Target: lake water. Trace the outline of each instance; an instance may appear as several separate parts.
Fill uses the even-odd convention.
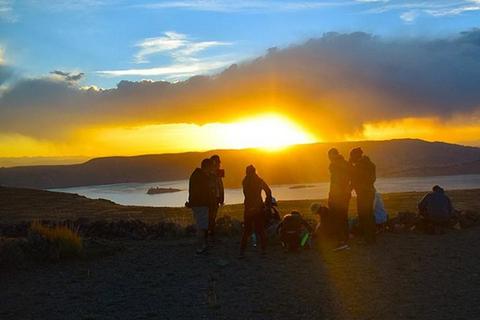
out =
[[[55,189],[51,191],[56,191],[80,194],[89,198],[96,199],[101,198],[110,200],[123,205],[158,206],[175,207],[183,206],[188,197],[188,180],[179,181],[144,183],[130,183],[106,185]],[[422,177],[390,178],[381,178],[377,179],[376,186],[377,190],[382,193],[413,191],[429,191],[433,185],[437,184],[448,190],[457,189],[467,189],[480,188],[480,175],[456,175],[454,176]],[[329,183],[325,182],[306,184],[309,188],[294,188],[300,184],[271,185],[273,196],[280,200],[322,199],[327,197],[328,193]],[[226,203],[230,204],[243,203],[243,197],[242,190],[239,188],[235,189],[225,189],[225,195]],[[176,188],[183,190],[179,192],[151,195],[145,194],[150,187]]]

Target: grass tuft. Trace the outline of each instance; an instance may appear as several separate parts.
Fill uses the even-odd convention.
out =
[[[78,231],[71,228],[65,225],[57,225],[52,227],[43,225],[40,222],[36,221],[31,224],[31,232],[45,239],[54,246],[57,252],[59,258],[65,258],[77,256],[80,256],[83,250],[83,244],[82,239],[78,233]]]

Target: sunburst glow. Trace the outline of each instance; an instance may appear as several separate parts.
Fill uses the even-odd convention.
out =
[[[275,150],[283,148],[289,145],[311,143],[317,141],[316,138],[294,122],[283,116],[276,114],[269,114],[249,119],[245,119],[234,123],[218,125],[218,129],[222,136],[222,142],[232,148],[248,148],[252,147],[270,150]]]

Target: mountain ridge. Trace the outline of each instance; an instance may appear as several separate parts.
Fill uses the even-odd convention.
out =
[[[230,149],[193,152],[104,157],[94,158],[80,164],[27,166],[0,168],[0,185],[46,189],[105,184],[136,182],[140,183],[186,179],[203,158],[216,154],[221,156],[226,173],[225,184],[229,186],[238,186],[243,176],[245,167],[250,164],[254,164],[263,178],[270,183],[298,183],[324,181],[328,179],[328,167],[327,150],[334,146],[347,157],[350,149],[358,146],[362,147],[367,155],[376,163],[378,175],[384,177],[404,175],[440,175],[444,172],[467,173],[480,173],[480,148],[442,142],[429,142],[417,139],[396,139],[383,141],[361,141],[330,143],[320,143],[291,146],[281,151],[265,151],[257,149]]]

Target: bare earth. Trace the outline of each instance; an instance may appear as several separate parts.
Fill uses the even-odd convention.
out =
[[[207,255],[198,257],[193,254],[192,239],[141,241],[119,241],[126,249],[111,256],[30,267],[20,270],[0,271],[0,319],[251,319],[480,319],[480,229],[475,227],[435,236],[412,233],[382,235],[377,246],[369,247],[354,243],[351,250],[337,253],[318,245],[314,249],[295,254],[285,254],[278,245],[271,245],[267,257],[260,257],[252,247],[245,260],[236,260],[239,239],[223,238]],[[451,192],[458,206],[478,210],[479,190]],[[411,209],[419,194],[386,195],[387,207],[395,205],[401,211],[404,205]],[[281,209],[295,206],[291,202],[280,204]],[[4,205],[0,211],[3,221],[7,221]],[[224,208],[225,212],[237,211],[236,206]],[[298,202],[297,207],[305,209],[308,203]],[[5,200],[0,189],[0,202]]]

